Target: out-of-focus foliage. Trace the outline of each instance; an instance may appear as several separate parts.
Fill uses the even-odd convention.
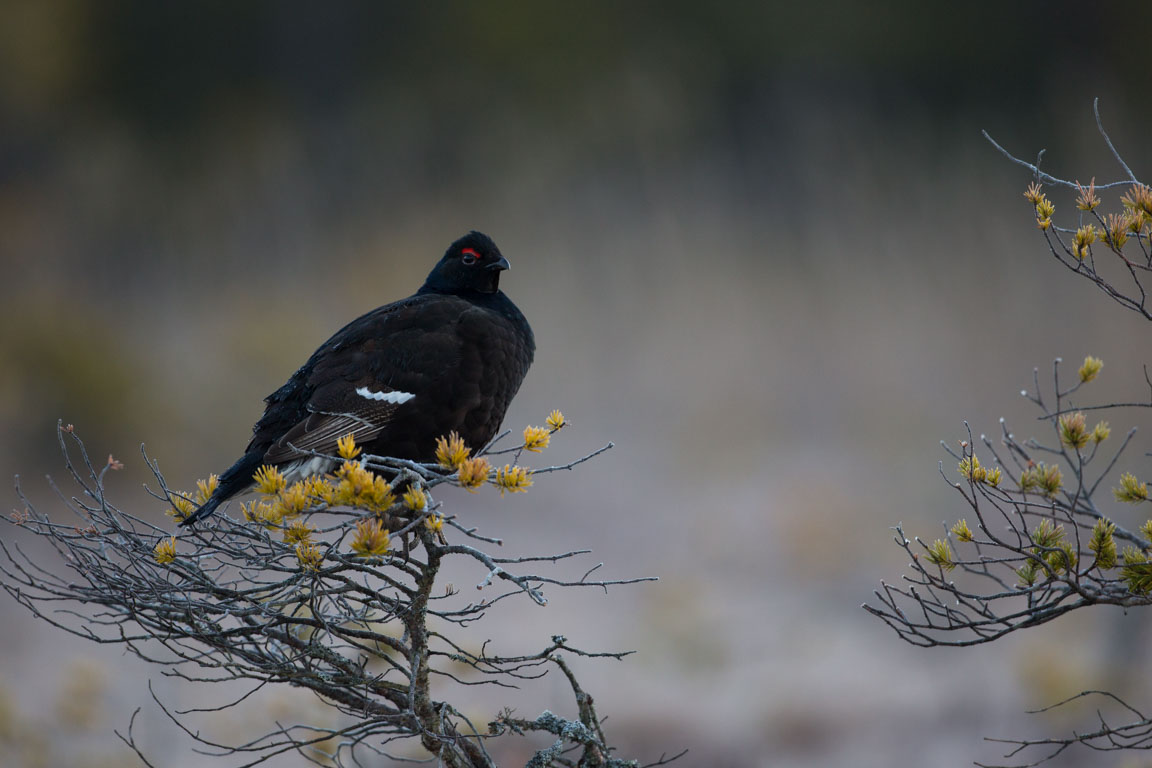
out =
[[[312,275],[325,275],[321,287],[361,310],[409,291],[438,249],[465,227],[484,225],[548,261],[591,247],[584,263],[627,287],[629,272],[661,269],[673,249],[744,268],[765,257],[748,239],[806,262],[815,255],[778,233],[811,227],[844,229],[861,198],[828,203],[857,168],[875,184],[878,199],[899,200],[902,167],[881,178],[861,162],[897,150],[911,131],[946,163],[957,142],[993,117],[1001,138],[1042,135],[1049,150],[1070,150],[1080,137],[1052,83],[1103,82],[1119,93],[1140,92],[1143,68],[1138,46],[1096,46],[1073,61],[1064,53],[1152,15],[1146,6],[1100,8],[1076,17],[1023,4],[998,8],[994,25],[984,13],[929,4],[843,4],[816,12],[794,4],[600,3],[548,8],[501,2],[444,9],[421,4],[369,3],[308,7],[292,3],[199,3],[196,8],[140,1],[95,5],[68,0],[19,0],[0,9],[0,267],[6,272],[0,296],[14,321],[0,339],[0,358],[11,361],[1,380],[0,424],[15,443],[28,443],[57,417],[96,419],[101,431],[140,438],[148,409],[216,452],[231,444],[196,416],[208,404],[182,392],[215,382],[219,366],[286,370],[298,349],[286,338],[260,340],[233,330],[261,323],[312,327],[316,343],[335,318],[333,303],[286,301]],[[687,239],[673,223],[717,214],[738,219],[712,222],[734,240],[720,245],[706,229]],[[180,355],[212,321],[216,358],[192,361]],[[79,364],[80,391],[60,392],[59,360]],[[68,329],[60,304],[89,319],[82,328]],[[832,265],[854,257],[848,247],[820,255]],[[1147,100],[1122,101],[1138,123]],[[683,284],[669,274],[657,284],[675,292]],[[557,267],[544,263],[536,279],[554,279]],[[250,288],[258,282],[271,294],[252,302]],[[171,341],[160,351],[142,327]],[[252,421],[251,408],[226,415]],[[91,356],[108,364],[89,374]]]
[[[897,524],[895,541],[910,558],[909,571],[895,583],[884,582],[864,609],[886,622],[905,642],[923,647],[980,645],[1017,631],[1034,628],[1079,609],[1123,608],[1125,613],[1152,605],[1152,522],[1142,508],[1149,498],[1147,484],[1124,466],[1146,464],[1126,453],[1138,431],[1134,425],[1115,448],[1101,448],[1112,432],[1107,421],[1098,421],[1090,431],[1087,411],[1120,416],[1152,408],[1152,381],[1144,365],[1145,394],[1098,404],[1080,389],[1092,388],[1104,367],[1103,359],[1088,354],[1070,382],[1057,357],[1052,364],[1050,384],[1042,384],[1038,367],[1033,373],[1033,387],[1019,393],[1041,412],[1037,420],[1046,423],[1049,437],[1020,440],[1003,417],[997,435],[981,434],[976,443],[969,425],[958,451],[942,442],[966,482],[952,482],[977,524],[976,534],[964,518],[948,529],[948,539],[912,543]],[[1144,320],[1152,320],[1147,285],[1152,268],[1152,193],[1113,147],[1096,106],[1097,126],[1125,178],[1100,185],[1102,191],[1128,187],[1120,199],[1124,212],[1104,212],[1094,179],[1086,185],[1051,175],[990,141],[1013,162],[1028,168],[1036,179],[1024,193],[1052,259],[1120,306]],[[1033,715],[1102,701],[1094,726],[1047,738],[1004,737],[990,740],[1007,745],[1001,765],[1033,768],[1080,748],[1089,756],[1108,751],[1146,751],[1152,748],[1147,716],[1118,693],[1096,689],[1061,696]],[[1053,222],[1056,209],[1044,187],[1077,192],[1075,224]],[[990,471],[980,464],[975,451],[983,452],[1001,466]],[[1114,507],[1102,498],[1109,483]],[[1123,540],[1122,564],[1117,558],[1117,539]],[[955,556],[951,547],[953,535],[959,547]],[[999,487],[1005,475],[1012,483]]]

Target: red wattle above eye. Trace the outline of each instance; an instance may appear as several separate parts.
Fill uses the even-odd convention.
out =
[[[463,256],[470,256],[475,259],[479,259],[479,255],[474,249],[468,248],[464,248],[461,252]]]

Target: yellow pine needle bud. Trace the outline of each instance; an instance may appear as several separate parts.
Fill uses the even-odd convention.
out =
[[[1035,527],[1031,533],[1032,540],[1037,547],[1042,548],[1052,548],[1058,546],[1064,538],[1064,529],[1062,525],[1054,525],[1049,519],[1043,518]],[[1037,550],[1033,554],[1041,554]]]
[[[1126,211],[1122,214],[1113,213],[1108,215],[1107,220],[1107,230],[1105,236],[1108,243],[1113,249],[1120,250],[1127,243],[1129,226],[1131,218],[1130,213]]]
[[[282,514],[278,504],[272,503],[260,502],[255,513],[260,519],[260,522],[269,527],[282,524]]]
[[[540,452],[549,445],[551,432],[547,429],[539,427],[527,426],[524,431],[523,435],[524,441],[524,449],[531,452]]]
[[[1091,356],[1086,356],[1083,363],[1078,372],[1081,382],[1085,383],[1093,381],[1100,372],[1103,366],[1102,359]]]
[[[1078,554],[1070,542],[1063,542],[1059,545],[1065,555],[1064,560],[1065,565],[1064,570],[1071,571],[1075,569],[1079,562]]]
[[[941,539],[936,539],[927,549],[927,558],[929,562],[942,568],[945,570],[950,571],[955,568],[955,563],[950,549],[947,543]]]
[[[1032,182],[1024,193],[1024,197],[1031,203],[1034,205],[1038,204],[1043,197],[1044,197],[1041,186],[1036,182]]]
[[[311,542],[311,538],[316,529],[299,520],[293,522],[284,530],[283,539],[286,543],[293,544],[301,544]]]
[[[425,519],[425,525],[434,534],[442,535],[443,525],[444,520],[442,516],[434,514]]]
[[[1141,525],[1139,530],[1144,537],[1146,541],[1152,542],[1152,520],[1148,520],[1143,524]]]
[[[1062,486],[1062,473],[1060,469],[1057,465],[1046,465],[1042,464],[1038,466],[1040,486],[1047,496],[1053,497],[1058,493]]]
[[[344,478],[340,483],[335,492],[333,501],[335,505],[342,506],[354,506],[360,493],[363,489],[363,484],[358,485],[354,479],[350,478]]]
[[[170,563],[174,561],[176,556],[176,539],[174,535],[169,538],[160,540],[156,545],[154,549],[154,558],[156,562],[162,565]]]
[[[1056,496],[1062,485],[1062,473],[1057,465],[1048,465],[1041,463],[1022,471],[1019,483],[1021,492],[1039,492],[1049,497]]]
[[[179,522],[183,522],[196,508],[196,504],[183,496],[171,495],[169,497],[171,508],[165,512]]]
[[[951,532],[955,535],[960,542],[968,543],[974,541],[974,536],[965,519],[961,519],[951,528]]]
[[[1085,211],[1092,211],[1101,204],[1099,199],[1095,192],[1094,183],[1094,178],[1093,176],[1087,189],[1083,187],[1076,181],[1076,185],[1079,191],[1076,203],[1078,209]]]
[[[358,456],[361,452],[361,448],[356,446],[353,433],[349,433],[337,440],[337,452],[340,457],[346,460],[351,460]]]
[[[1148,215],[1152,215],[1152,189],[1145,185],[1139,184],[1135,184],[1126,195],[1122,196],[1121,201],[1125,207],[1134,212],[1142,212]]]
[[[1147,484],[1138,480],[1132,473],[1123,473],[1120,478],[1120,487],[1112,490],[1117,501],[1124,502],[1133,503],[1148,500],[1148,491]]]
[[[1107,439],[1110,435],[1110,428],[1108,422],[1102,421],[1096,424],[1090,436],[1091,440],[1097,444]]]
[[[1000,468],[988,468],[981,466],[979,459],[975,455],[962,459],[958,465],[958,471],[966,478],[974,482],[987,484],[997,488],[1002,478],[1002,472]]]
[[[403,502],[406,509],[415,512],[419,512],[425,509],[427,505],[427,498],[422,488],[411,486],[407,490],[403,495]]]
[[[1128,215],[1128,232],[1132,234],[1137,234],[1141,231],[1148,220],[1148,215],[1141,210],[1130,211]]]
[[[241,505],[242,514],[245,520],[268,526],[274,525],[279,523],[281,519],[280,514],[274,505],[264,501],[253,501],[246,504]]]
[[[470,492],[474,492],[488,480],[490,469],[490,465],[487,459],[483,457],[479,457],[464,460],[460,465],[458,472],[458,484]]]
[[[304,570],[315,572],[319,570],[322,564],[323,556],[316,545],[310,542],[301,542],[296,545],[295,550],[300,565]]]
[[[366,497],[367,502],[366,506],[373,511],[380,512],[385,511],[392,506],[395,501],[395,497],[392,491],[391,485],[381,477],[375,475],[372,486],[368,491]]]
[[[335,473],[340,482],[333,496],[334,504],[364,508],[378,512],[388,509],[396,501],[390,485],[385,480],[353,461],[345,461],[339,470]]]
[[[1094,553],[1097,567],[1101,569],[1110,569],[1115,567],[1117,562],[1117,552],[1114,538],[1115,524],[1102,518],[1096,521],[1088,545],[1089,550]]]
[[[502,468],[497,470],[494,483],[500,490],[502,496],[507,492],[514,493],[526,491],[533,483],[530,477],[530,471],[526,467],[506,465]]]
[[[1097,230],[1094,225],[1089,224],[1078,228],[1073,239],[1073,253],[1078,260],[1083,261],[1089,254],[1089,246],[1097,240]]]
[[[1042,196],[1036,203],[1036,213],[1038,226],[1043,230],[1047,230],[1051,225],[1051,218],[1054,213],[1054,206],[1046,197]]]
[[[217,488],[219,484],[219,476],[216,474],[210,474],[207,480],[197,480],[197,487],[196,502],[200,505],[205,504]]]
[[[987,470],[985,480],[986,484],[992,487],[998,487],[1002,479],[1002,470],[998,467],[996,467],[991,469]]]
[[[557,410],[553,410],[548,417],[546,421],[547,426],[553,431],[556,431],[568,425],[561,411]]]
[[[462,462],[468,458],[471,452],[457,432],[451,431],[447,438],[443,437],[437,438],[435,456],[439,464],[446,468],[455,470],[459,468]]]
[[[1087,445],[1090,435],[1087,429],[1085,415],[1081,411],[1069,414],[1065,414],[1059,417],[1059,434],[1061,442],[1065,445],[1078,451]]]
[[[978,457],[974,456],[963,458],[958,465],[958,471],[966,478],[974,482],[983,482],[987,476],[987,470],[981,466]]]
[[[1140,210],[1138,217],[1135,218],[1137,228],[1134,232],[1138,233],[1146,227],[1152,230],[1152,215],[1147,214]],[[1152,236],[1152,231],[1150,231],[1148,236]]]
[[[390,543],[388,531],[384,529],[381,521],[375,518],[362,520],[357,523],[356,533],[351,544],[353,551],[365,557],[376,556],[381,556],[387,553]]]
[[[312,476],[307,478],[303,481],[304,491],[309,499],[331,505],[334,501],[336,489],[331,480],[326,477]]]
[[[383,479],[367,472],[367,477],[353,476],[343,481],[337,490],[336,497],[337,503],[344,506],[367,508],[373,511],[382,511],[390,506],[394,500],[390,487]]]
[[[1054,551],[1050,552],[1045,556],[1045,560],[1052,571],[1057,574],[1068,572],[1075,568],[1078,563],[1078,558],[1076,553],[1071,544],[1067,542],[1060,542],[1057,546],[1058,551]]]
[[[257,492],[273,497],[286,487],[286,480],[278,468],[270,465],[262,465],[253,476]]]
[[[1021,586],[1030,587],[1034,585],[1039,574],[1037,562],[1029,558],[1016,572],[1021,582]]]
[[[1145,595],[1152,591],[1152,566],[1145,552],[1134,546],[1126,546],[1123,552],[1124,563],[1121,569],[1120,577],[1126,584],[1131,593]]]
[[[310,507],[311,503],[303,482],[297,482],[282,492],[273,503],[278,515],[282,517],[294,517]]]

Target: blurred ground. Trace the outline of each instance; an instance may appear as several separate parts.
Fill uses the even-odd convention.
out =
[[[1037,428],[1017,393],[1055,357],[1105,359],[1099,402],[1141,392],[1148,329],[1051,263],[1022,192],[1029,179],[983,142],[981,128],[1025,157],[1047,147],[1046,168],[1069,178],[1120,177],[1090,118],[1095,96],[1114,139],[1138,174],[1149,167],[1146,56],[1131,45],[1104,43],[1147,26],[1152,6],[1045,4],[946,6],[846,4],[815,14],[773,5],[591,4],[545,10],[495,2],[442,13],[412,4],[318,7],[124,2],[104,6],[53,0],[7,3],[0,11],[0,297],[0,465],[50,506],[42,474],[56,469],[54,421],[73,422],[97,457],[111,452],[129,465],[112,487],[121,504],[144,506],[141,441],[179,487],[226,465],[244,445],[263,398],[348,318],[410,293],[450,241],[472,227],[491,234],[514,265],[503,285],[535,326],[540,353],[506,423],[518,429],[560,407],[571,420],[546,458],[573,458],[612,439],[618,446],[601,460],[503,503],[485,498],[466,511],[516,553],[590,547],[612,576],[659,574],[661,582],[602,594],[555,594],[549,608],[511,607],[485,634],[533,650],[559,631],[583,647],[642,651],[623,663],[581,665],[580,672],[621,743],[648,758],[690,747],[685,766],[955,766],[998,755],[980,739],[1072,727],[1022,714],[1140,663],[1117,638],[1145,637],[1137,619],[1103,611],[957,654],[908,648],[858,608],[881,578],[895,579],[905,564],[887,529],[898,522],[927,537],[960,512],[937,471],[939,441],[994,428],[1002,415],[1023,435]],[[201,765],[147,697],[145,665],[43,626],[3,600],[0,720],[42,732],[49,764],[120,765],[128,758],[112,733],[138,705],[165,765]],[[560,685],[529,692],[519,712],[570,706]],[[59,707],[80,683],[102,707],[94,721]],[[253,704],[236,732],[296,703],[289,697]],[[1060,765],[1126,764],[1073,756]]]

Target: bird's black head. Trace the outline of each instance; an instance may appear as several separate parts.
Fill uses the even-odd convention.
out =
[[[421,292],[460,294],[471,292],[494,294],[499,290],[499,273],[509,268],[509,263],[501,254],[494,242],[484,234],[473,231],[453,243],[428,276]]]

